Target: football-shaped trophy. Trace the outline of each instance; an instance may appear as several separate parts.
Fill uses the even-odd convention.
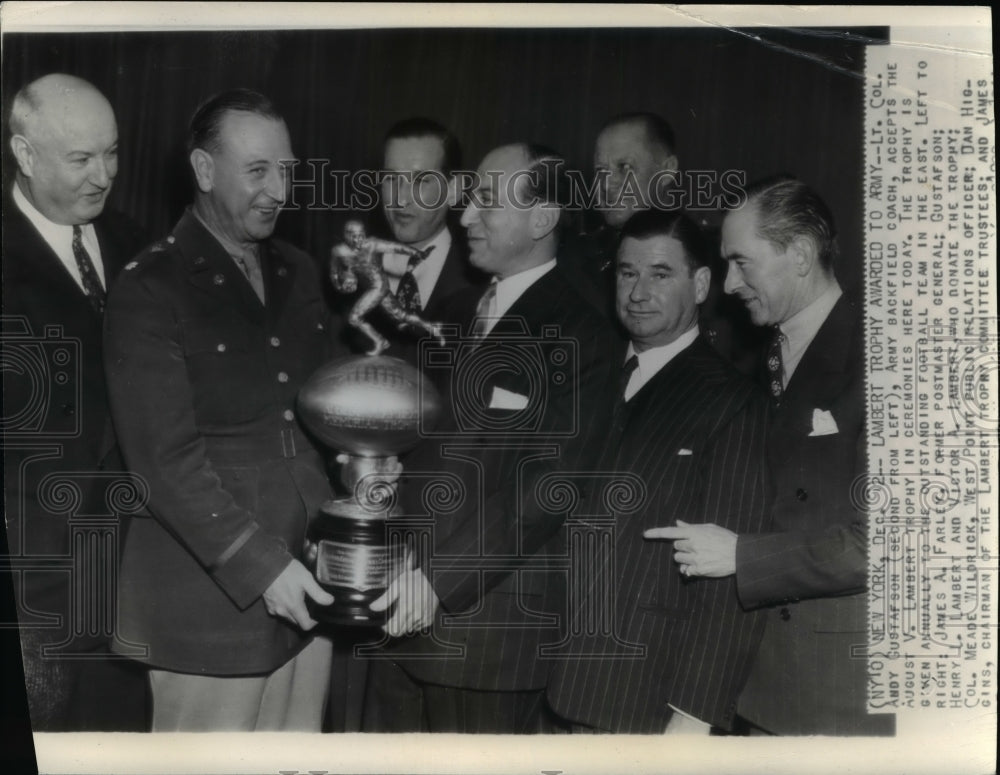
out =
[[[327,501],[313,518],[307,532],[305,561],[321,586],[333,595],[336,601],[329,606],[309,606],[317,621],[370,627],[384,622],[385,614],[371,611],[368,605],[380,596],[405,559],[387,542],[387,521],[395,512],[397,478],[402,470],[395,456],[412,449],[420,440],[420,429],[432,427],[441,412],[442,402],[433,384],[414,367],[399,359],[380,354],[387,344],[363,318],[379,305],[404,329],[414,325],[441,339],[438,327],[400,309],[377,262],[375,250],[414,251],[410,247],[367,238],[358,223],[351,220],[346,231],[346,241],[332,250],[331,277],[339,292],[357,291],[356,277],[360,274],[366,284],[349,318],[350,323],[369,336],[374,345],[368,355],[350,356],[332,361],[315,372],[298,393],[298,407],[301,420],[321,443],[341,453],[341,481],[352,495]]]
[[[404,559],[387,542],[387,521],[396,511],[396,480],[401,472],[395,456],[412,448],[420,440],[419,429],[433,425],[441,411],[441,400],[434,386],[413,367],[400,359],[383,356],[352,356],[333,361],[316,371],[298,393],[298,409],[303,422],[321,442],[344,454],[340,478],[352,495],[326,501],[312,519],[307,533],[306,563],[322,587],[335,597],[333,605],[310,607],[315,619],[333,624],[376,625],[384,621],[384,613],[371,612],[368,605],[381,595]]]

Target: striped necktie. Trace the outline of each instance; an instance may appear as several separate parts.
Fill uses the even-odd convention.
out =
[[[472,331],[473,338],[477,339],[481,339],[485,337],[487,333],[490,320],[495,314],[496,283],[492,281],[477,304],[476,315]]]

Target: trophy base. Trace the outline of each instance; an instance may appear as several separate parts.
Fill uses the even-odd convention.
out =
[[[387,611],[372,611],[368,606],[385,591],[381,589],[362,593],[357,590],[327,585],[320,585],[328,592],[334,596],[335,602],[327,606],[317,604],[311,600],[307,600],[307,607],[312,617],[322,624],[363,628],[380,628],[387,620]]]

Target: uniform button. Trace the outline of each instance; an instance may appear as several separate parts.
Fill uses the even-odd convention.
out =
[[[195,258],[194,263],[199,266],[204,264],[205,263],[205,259],[203,256],[199,256]]]
[[[167,242],[171,244],[175,243],[175,238],[173,235],[169,235],[166,239]],[[198,260],[202,261],[205,259],[201,258]]]
[[[276,348],[280,346],[280,340],[277,336],[272,336],[269,341],[269,342],[271,346]]]
[[[216,274],[213,278],[213,284],[220,285],[224,284],[225,280],[224,276],[221,274]]]
[[[277,275],[281,277],[285,277],[287,274],[287,269],[284,267],[279,267],[277,271]]]
[[[323,323],[317,323],[315,328],[319,331],[324,331],[325,327]]]
[[[283,412],[283,416],[286,421],[293,421],[295,416],[293,410],[286,410]]]
[[[225,343],[219,343],[217,346],[217,351],[221,353],[226,351],[227,347]]]
[[[75,415],[76,409],[75,404],[69,403],[62,406],[62,410],[64,415],[69,416]]]
[[[288,374],[282,371],[278,373],[277,378],[280,383],[287,383],[289,379]]]
[[[779,613],[780,618],[784,621],[789,621],[790,617],[790,611],[786,608],[782,608]]]
[[[806,501],[808,497],[808,492],[804,489],[798,488],[795,495],[797,500],[802,501]]]

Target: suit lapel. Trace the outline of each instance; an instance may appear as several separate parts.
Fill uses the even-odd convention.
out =
[[[543,275],[526,289],[510,308],[496,323],[484,340],[486,342],[498,337],[531,333],[524,330],[524,321],[535,319],[539,310],[552,310],[558,303],[565,288],[561,272],[558,266]],[[554,326],[561,322],[553,317],[551,321]]]
[[[450,248],[431,294],[424,306],[425,311],[432,311],[452,294],[464,287],[463,279],[464,269],[462,262],[463,258],[460,254],[456,240],[453,235]]]
[[[794,440],[810,433],[812,429],[812,414],[815,409],[829,410],[833,400],[844,393],[848,382],[853,378],[849,368],[859,322],[856,318],[854,306],[845,296],[841,296],[803,355],[783,395],[780,407],[773,411],[769,443],[772,458],[778,462],[792,448]]]
[[[46,299],[40,300],[44,305],[53,304],[63,308],[68,304],[75,314],[94,319],[99,318],[82,288],[78,285],[57,255],[12,200],[5,200],[6,210],[4,227],[6,231],[4,238],[5,247],[9,253],[3,256],[3,262],[16,261],[18,265],[15,271],[25,278],[24,287],[45,289]]]

